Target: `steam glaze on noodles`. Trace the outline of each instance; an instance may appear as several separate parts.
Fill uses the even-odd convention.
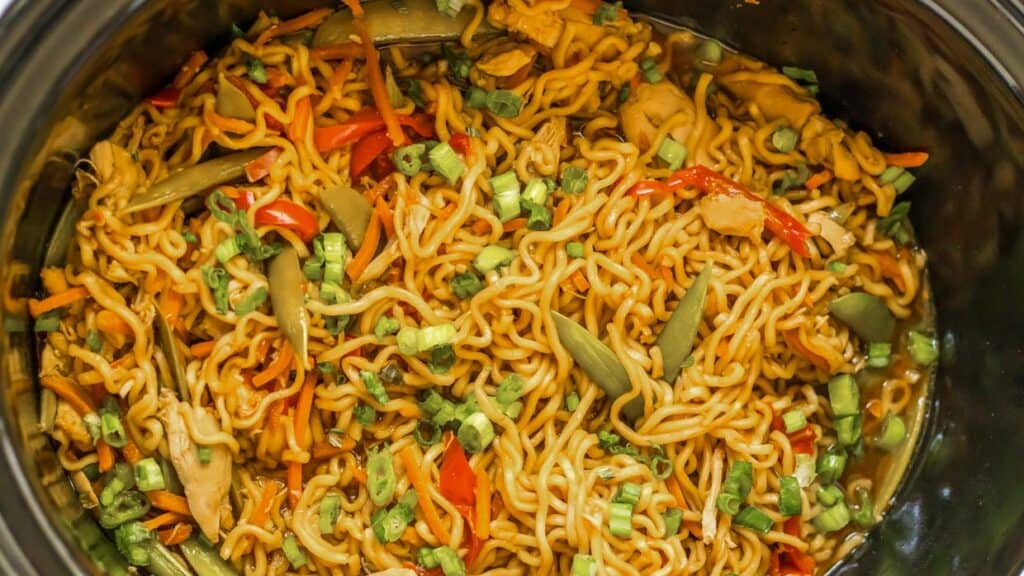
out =
[[[429,50],[371,49],[364,22],[357,20],[355,37],[310,48],[308,31],[337,22],[325,9],[285,22],[264,15],[215,59],[197,52],[169,87],[144,102],[82,164],[73,193],[86,204],[66,266],[43,271],[44,298],[29,304],[45,337],[40,375],[58,454],[84,500],[130,562],[159,573],[222,557],[224,574],[338,573],[525,574],[818,574],[848,550],[879,515],[889,495],[879,487],[908,448],[935,345],[921,319],[928,305],[923,252],[914,248],[901,193],[926,154],[881,154],[866,135],[822,116],[811,71],[772,68],[683,31],[660,35],[614,6],[565,2],[467,4],[472,17],[459,43]],[[608,346],[606,371],[579,354]],[[669,329],[673,310],[693,307],[692,317]],[[485,19],[499,34],[476,34]]]

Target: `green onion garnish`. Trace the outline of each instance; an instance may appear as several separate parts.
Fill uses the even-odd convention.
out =
[[[854,379],[850,374],[839,374],[832,378],[828,384],[828,390],[833,416],[838,417],[858,415],[860,412],[859,400],[860,401],[858,385]]]
[[[318,523],[319,529],[321,534],[333,534],[335,525],[340,515],[341,503],[340,495],[333,493],[327,493],[320,502]]]
[[[506,118],[514,118],[518,116],[521,110],[523,103],[522,98],[514,92],[507,90],[495,90],[487,93],[486,106],[489,111],[496,116]]]
[[[584,245],[580,242],[574,241],[566,244],[565,248],[566,252],[569,257],[578,259],[584,257]]]
[[[816,469],[819,480],[824,484],[830,484],[835,482],[842,476],[847,460],[847,454],[843,448],[837,444],[829,447],[819,455]]]
[[[397,480],[393,465],[393,459],[390,451],[385,445],[368,451],[368,456],[366,464],[367,480],[367,488],[371,501],[376,505],[382,507],[390,503],[397,485]]]
[[[723,49],[720,43],[713,39],[706,39],[697,46],[696,53],[698,63],[708,66],[713,66],[719,64],[723,57]]]
[[[267,83],[268,79],[265,67],[262,61],[258,59],[249,57],[247,65],[247,75],[252,81],[262,85]]]
[[[846,271],[847,265],[840,261],[830,261],[826,266],[826,270],[833,273],[840,274],[844,273]]]
[[[484,90],[476,86],[471,86],[467,91],[465,101],[464,100],[466,108],[477,109],[484,108],[487,103],[487,91]]]
[[[900,445],[906,437],[907,433],[906,426],[902,418],[891,413],[888,413],[885,418],[880,431],[873,442],[874,445],[886,451],[891,451]]]
[[[640,66],[642,75],[647,82],[652,84],[660,82],[664,77],[658,69],[656,61],[651,58],[645,58],[640,61],[639,66]]]
[[[242,300],[235,308],[236,315],[243,316],[248,314],[254,311],[264,304],[268,295],[267,289],[263,286],[259,286]]]
[[[509,264],[514,260],[516,253],[509,249],[498,245],[488,245],[481,250],[473,260],[473,265],[480,273],[486,273]]]
[[[789,66],[784,66],[781,70],[784,75],[795,81],[811,84],[818,84],[818,79],[816,73],[812,70]]]
[[[450,284],[453,292],[458,298],[463,299],[470,298],[484,288],[482,281],[479,276],[471,272],[467,272],[454,276]]]
[[[918,364],[924,366],[928,366],[936,362],[939,356],[938,344],[936,339],[925,335],[916,331],[912,330],[908,333],[908,351],[912,359]]]
[[[600,25],[617,20],[622,7],[622,2],[615,2],[614,4],[606,2],[601,2],[592,20],[595,25]]]
[[[458,430],[457,436],[459,441],[466,450],[471,453],[477,453],[481,452],[488,447],[495,437],[495,431],[491,422],[483,412],[475,412],[464,419]]]
[[[916,177],[908,171],[906,171],[898,177],[896,179],[893,183],[894,188],[898,194],[902,194],[916,181]]]
[[[57,331],[60,326],[60,310],[51,310],[37,317],[34,323],[34,331],[40,333],[45,333]]]
[[[421,420],[414,430],[414,438],[421,447],[427,447],[436,444],[441,441],[443,432],[441,427],[431,420]]]
[[[851,513],[851,518],[856,525],[863,529],[868,529],[875,523],[874,508],[871,496],[867,489],[863,487],[857,487],[856,492],[858,503],[853,509]]]
[[[617,95],[617,99],[619,103],[625,103],[629,98],[631,91],[630,85],[627,83],[621,86],[619,90]]]
[[[281,548],[286,558],[293,569],[297,570],[308,563],[308,559],[304,553],[300,548],[295,536],[290,534],[282,541]]]
[[[378,340],[382,340],[386,337],[397,333],[401,327],[397,319],[391,317],[386,315],[381,315],[377,321],[374,330],[375,335]]]
[[[787,412],[782,415],[782,419],[784,424],[786,433],[791,434],[801,430],[806,427],[807,423],[805,414],[800,409],[795,409]]]
[[[462,160],[454,150],[448,143],[440,143],[432,148],[428,154],[429,160],[435,171],[446,179],[450,184],[454,184],[465,171],[465,166]]]
[[[221,314],[226,314],[229,308],[228,293],[229,276],[223,268],[206,266],[202,268],[203,279],[213,296],[217,312]]]
[[[820,486],[816,491],[816,501],[826,507],[831,507],[844,498],[842,491],[836,485],[831,485],[827,486]]]
[[[154,458],[145,458],[134,465],[134,472],[137,486],[141,491],[146,492],[157,490],[163,490],[166,486],[160,466]]]
[[[787,126],[776,129],[773,133],[771,139],[772,144],[779,152],[788,153],[794,149],[799,139],[799,134],[794,130]]]
[[[197,446],[197,458],[201,464],[208,464],[212,461],[212,457],[213,453],[211,448],[208,446]]]
[[[390,400],[386,391],[377,374],[367,370],[360,371],[360,377],[368,393],[381,405],[386,405]]]
[[[376,411],[372,406],[364,405],[358,405],[353,408],[353,416],[358,423],[365,427],[370,425],[376,420]]]
[[[524,384],[523,379],[517,374],[510,374],[501,381],[496,392],[496,400],[503,405],[512,403],[519,399],[523,394]]]
[[[102,343],[99,334],[96,330],[89,329],[87,332],[85,339],[86,346],[94,353],[99,353],[102,348]]]
[[[574,412],[578,408],[580,401],[579,395],[575,392],[571,392],[570,394],[566,395],[565,400],[565,406],[566,410],[570,412]]]
[[[849,509],[843,501],[839,501],[834,505],[824,510],[812,520],[814,526],[819,532],[824,533],[834,532],[843,528],[849,523],[851,519]]]
[[[417,553],[417,564],[427,569],[432,569],[440,566],[440,562],[436,555],[435,550],[427,547],[420,547]]]
[[[235,256],[241,254],[241,250],[236,236],[232,236],[219,243],[214,252],[215,256],[220,263],[225,264]]]
[[[666,163],[667,167],[671,170],[677,170],[683,165],[688,155],[688,151],[686,147],[669,136],[666,136],[662,141],[657,152],[657,156]]]
[[[905,172],[904,168],[896,166],[888,166],[879,177],[879,182],[882,184],[890,184],[896,181],[897,178]]]
[[[550,230],[552,223],[552,213],[546,206],[523,201],[521,205],[528,210],[527,228],[530,230],[539,231]]]
[[[104,486],[99,496],[100,504],[105,508],[113,505],[117,496],[126,490],[134,487],[135,478],[132,468],[127,464],[119,462],[110,470],[104,476]]]
[[[834,425],[839,443],[844,446],[851,447],[855,445],[861,439],[862,423],[862,417],[858,415],[840,418],[835,420]]]
[[[466,568],[464,563],[455,550],[447,546],[443,546],[435,550],[435,555],[442,570],[444,576],[466,576]]]
[[[101,434],[103,441],[113,448],[123,448],[127,443],[127,437],[118,413],[103,409],[100,416],[101,420]]]
[[[796,454],[795,459],[796,463],[795,468],[794,475],[797,479],[801,487],[807,487],[811,485],[816,475],[816,465],[813,456],[809,454]]]
[[[659,454],[654,454],[649,459],[648,464],[653,476],[657,479],[662,480],[667,479],[672,473],[674,469],[674,465],[672,461],[663,455]]]
[[[887,342],[871,342],[868,346],[868,350],[867,365],[873,368],[883,368],[889,366],[890,362],[891,348],[891,343]]]
[[[426,151],[426,146],[422,143],[418,143],[396,149],[392,155],[392,160],[397,170],[407,176],[413,176],[419,173],[423,167],[422,156]]]
[[[678,508],[669,508],[662,513],[663,521],[665,525],[665,536],[670,537],[679,533],[683,514],[682,510]]]
[[[765,534],[770,531],[774,523],[769,516],[760,510],[753,506],[747,506],[736,514],[733,521],[734,524],[743,527]]]
[[[802,510],[802,502],[801,491],[799,483],[795,476],[781,476],[779,479],[780,486],[779,501],[779,509],[781,514],[785,516],[794,516],[800,514]]]
[[[507,222],[517,217],[520,212],[520,184],[514,172],[510,171],[493,177],[489,179],[493,194],[492,200],[494,211],[502,222]]]
[[[722,484],[720,492],[715,505],[724,513],[734,515],[738,512],[740,504],[745,500],[751,490],[753,481],[752,474],[753,468],[752,463],[744,461],[737,461],[732,463],[725,479]]]
[[[588,181],[588,174],[586,170],[577,166],[569,165],[563,171],[561,177],[561,187],[563,192],[567,194],[577,194],[583,192],[586,188]]]
[[[612,502],[609,507],[609,530],[611,534],[620,538],[630,538],[632,531],[632,519],[633,509],[632,505],[624,502]]]
[[[453,347],[449,344],[435,346],[431,351],[431,358],[427,365],[433,374],[446,374],[454,364],[456,359]]]
[[[521,201],[525,203],[527,202],[543,206],[547,200],[549,192],[549,188],[544,180],[538,178],[528,182],[522,193]]]
[[[198,243],[198,237],[192,231],[188,230],[183,230],[181,233],[182,237],[186,243],[190,244],[194,244]]]
[[[631,508],[636,506],[642,493],[642,487],[637,484],[629,482],[624,482],[618,489],[612,500],[613,503],[624,503],[629,504]]]

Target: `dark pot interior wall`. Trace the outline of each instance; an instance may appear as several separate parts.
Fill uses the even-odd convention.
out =
[[[770,62],[815,68],[820,74],[824,107],[893,148],[927,148],[933,156],[910,195],[914,223],[928,252],[945,355],[937,380],[935,404],[919,454],[891,512],[853,559],[834,571],[840,574],[1010,574],[1024,567],[1024,492],[1018,488],[1024,439],[1024,314],[1015,295],[1024,293],[1024,238],[1021,234],[1024,143],[1020,80],[1024,78],[1024,16],[1012,0],[916,1],[763,0],[756,6],[736,1],[679,0],[633,2],[632,8],[672,16]],[[272,5],[285,15],[325,3],[316,1],[168,0],[141,4],[127,0],[21,1],[0,23],[0,123],[6,135],[0,142],[0,207],[4,222],[0,263],[9,296],[25,296],[35,289],[35,272],[44,258],[47,238],[67,197],[68,174],[75,160],[143,95],[161,85],[193,48],[214,46],[232,21],[246,21],[255,14],[255,4]],[[3,375],[2,446],[9,474],[0,474],[0,557],[0,573],[58,575],[86,556],[59,543],[93,535],[44,438],[35,432],[31,335],[20,331],[25,322],[5,306],[0,346]]]

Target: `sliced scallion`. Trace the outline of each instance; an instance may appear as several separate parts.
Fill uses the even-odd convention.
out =
[[[908,342],[907,349],[912,359],[918,364],[924,366],[928,366],[936,362],[939,356],[938,344],[936,339],[925,335],[916,331],[912,330],[908,334]]]
[[[440,143],[432,148],[428,154],[429,160],[435,171],[446,179],[450,184],[454,184],[465,171],[465,166],[462,160],[454,150],[448,143]]]
[[[480,273],[486,273],[509,264],[514,260],[516,253],[510,249],[497,245],[488,245],[481,250],[473,260],[473,265]]]
[[[771,140],[773,147],[780,152],[785,153],[791,152],[796,146],[799,139],[799,134],[793,129],[787,126],[783,126],[775,130],[772,135]]]
[[[341,505],[341,500],[339,495],[335,493],[327,493],[320,502],[318,524],[320,533],[324,535],[333,534],[335,526],[340,515]]]
[[[165,489],[166,485],[164,479],[160,466],[154,458],[146,458],[134,464],[134,472],[137,486],[140,491],[147,492]]]
[[[812,521],[815,528],[822,533],[827,533],[840,530],[846,526],[851,520],[849,509],[843,501],[839,501],[838,503],[824,510],[815,517]]]
[[[850,374],[839,374],[832,378],[828,384],[828,388],[829,398],[832,409],[833,416],[837,417],[852,416],[860,413],[860,398],[858,385],[854,379]]]
[[[563,192],[567,194],[577,194],[583,192],[586,188],[588,181],[588,172],[582,168],[572,165],[568,165],[563,171],[561,177],[561,187]]]
[[[785,516],[792,516],[800,514],[802,510],[802,502],[801,491],[799,483],[795,476],[781,476],[779,479],[780,488],[779,497],[779,509],[781,514]]]
[[[484,286],[482,281],[479,276],[471,272],[467,272],[454,276],[450,283],[453,292],[458,298],[463,299],[470,298],[477,293],[482,290]]]
[[[633,508],[630,504],[623,502],[612,502],[609,507],[609,530],[611,534],[620,538],[630,538],[632,531],[632,520]]]
[[[671,170],[677,170],[683,165],[688,155],[688,151],[686,147],[669,136],[666,136],[662,141],[657,152],[657,156],[666,163],[667,167]]]
[[[886,451],[891,451],[900,445],[906,437],[907,433],[906,425],[902,418],[894,414],[888,413],[883,421],[881,429],[873,442],[874,445]]]
[[[566,396],[565,401],[565,406],[566,410],[570,412],[574,412],[579,406],[580,400],[578,393],[572,392]]]
[[[366,461],[367,487],[371,501],[379,507],[385,506],[391,502],[397,485],[397,480],[393,465],[393,459],[390,451],[386,446],[370,450]]]
[[[214,252],[215,256],[220,263],[225,264],[235,256],[241,254],[241,250],[238,243],[236,236],[232,236],[219,243]]]
[[[883,368],[889,366],[891,359],[891,353],[892,345],[888,342],[871,342],[868,346],[868,355],[866,363],[869,367],[876,368]]]
[[[518,116],[521,110],[523,103],[522,98],[517,94],[509,90],[495,90],[487,93],[486,106],[489,111],[496,116],[506,118],[514,118]]]
[[[595,557],[588,555],[578,553],[574,555],[571,567],[570,576],[596,576],[597,572],[597,563]],[[597,18],[595,15],[595,24]],[[602,4],[603,6],[608,4]]]
[[[538,205],[544,205],[547,200],[549,192],[548,187],[544,181],[538,178],[528,182],[522,193],[522,202],[529,202]]]
[[[426,146],[422,143],[418,143],[398,148],[392,155],[392,160],[397,170],[407,176],[413,176],[419,173],[423,168],[422,156],[426,151]]]
[[[827,486],[821,486],[816,491],[816,499],[818,503],[826,507],[831,507],[844,498],[842,491],[836,485],[831,485]]]
[[[467,451],[471,453],[477,453],[481,452],[488,447],[495,437],[495,433],[493,425],[486,415],[482,412],[475,412],[464,420],[458,430],[458,440]]]
[[[384,405],[388,403],[390,399],[384,387],[377,374],[367,370],[360,371],[360,377],[367,391],[379,404]]]
[[[625,503],[630,504],[631,508],[636,506],[642,493],[642,487],[636,483],[626,482],[620,485],[612,501],[614,503]]]
[[[304,566],[308,563],[308,559],[305,554],[301,549],[294,535],[289,535],[281,542],[281,549],[292,568],[296,570]]]
[[[662,513],[663,521],[665,525],[665,536],[670,537],[679,533],[683,516],[683,511],[678,508],[669,508]]]
[[[862,424],[862,418],[859,414],[854,416],[848,416],[837,419],[834,423],[839,443],[844,446],[849,447],[856,445],[861,438]]]
[[[806,427],[807,423],[805,414],[800,409],[795,409],[787,412],[782,415],[782,419],[784,424],[786,433],[791,434],[799,431]]]
[[[765,534],[770,531],[774,523],[769,516],[754,506],[747,506],[741,510],[734,516],[733,524],[750,529]]]
[[[584,257],[584,245],[580,242],[574,241],[566,244],[565,248],[566,252],[569,257],[578,259]]]
[[[510,171],[493,177],[489,180],[493,193],[492,200],[494,211],[502,222],[507,222],[517,217],[520,213],[520,183],[514,172]]]
[[[829,447],[819,455],[816,470],[819,480],[825,484],[830,484],[836,481],[842,476],[848,457],[844,449],[837,444]]]

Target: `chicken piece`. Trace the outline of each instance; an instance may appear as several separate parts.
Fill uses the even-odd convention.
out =
[[[846,136],[843,130],[827,119],[820,115],[816,115],[808,119],[801,132],[800,147],[812,164],[822,164],[828,166],[839,180],[856,181],[860,179],[860,168],[858,162],[844,142]]]
[[[496,27],[507,29],[511,32],[524,37],[537,44],[544,49],[549,50],[553,49],[558,42],[563,32],[564,23],[561,17],[552,12],[541,12],[531,15],[518,12],[499,0],[489,6],[487,17],[489,22]]]
[[[668,119],[681,112],[687,116],[687,120],[680,126],[673,129],[670,134],[676,141],[685,142],[692,129],[695,108],[693,101],[680,89],[672,83],[667,81],[654,84],[643,83],[631,93],[630,98],[619,108],[624,135],[643,152],[651,147],[659,129]]]
[[[753,238],[760,237],[763,231],[766,212],[764,204],[742,196],[732,196],[724,194],[713,194],[701,198],[699,206],[704,223],[711,229],[721,234]]]
[[[47,340],[40,355],[40,376],[62,376],[63,374],[70,373],[70,362],[66,352],[54,345],[55,342],[62,344],[65,351],[67,348],[66,339],[64,335],[58,332],[50,334]]]
[[[62,268],[58,267],[45,267],[40,273],[41,278],[44,289],[50,294],[58,294],[68,290],[68,283]]]
[[[214,416],[204,409],[193,409],[189,404],[178,401],[172,392],[164,391],[160,398],[160,416],[164,424],[171,461],[184,487],[190,511],[206,537],[213,542],[218,542],[222,508],[230,506],[227,500],[231,479],[232,460],[230,451],[223,445],[211,446],[211,460],[205,465],[199,461],[197,446],[190,434],[182,413],[190,410],[191,422],[198,432],[208,434],[219,432],[219,426]]]
[[[56,427],[64,432],[76,450],[83,453],[93,451],[93,440],[84,423],[83,419],[67,402],[60,400],[57,404],[56,414],[54,423]]]
[[[856,243],[856,239],[853,233],[849,231],[833,220],[823,212],[815,212],[808,217],[808,226],[811,232],[815,232],[829,243],[837,256],[844,256],[850,247]]]
[[[816,100],[800,94],[792,86],[778,82],[778,74],[774,72],[743,70],[735,73],[718,77],[717,81],[722,87],[741,100],[755,103],[768,121],[774,121],[784,117],[793,128],[800,129],[812,115],[820,113],[820,106]]]
[[[525,67],[532,65],[537,53],[536,49],[528,45],[519,45],[509,50],[491,54],[483,57],[477,62],[476,67],[483,72],[496,77],[508,77],[515,74]]]
[[[517,168],[522,172],[531,172],[543,176],[554,176],[557,172],[560,159],[561,147],[565,144],[567,136],[566,118],[559,116],[548,121],[540,127],[532,138],[521,147],[520,155],[517,159]]]

